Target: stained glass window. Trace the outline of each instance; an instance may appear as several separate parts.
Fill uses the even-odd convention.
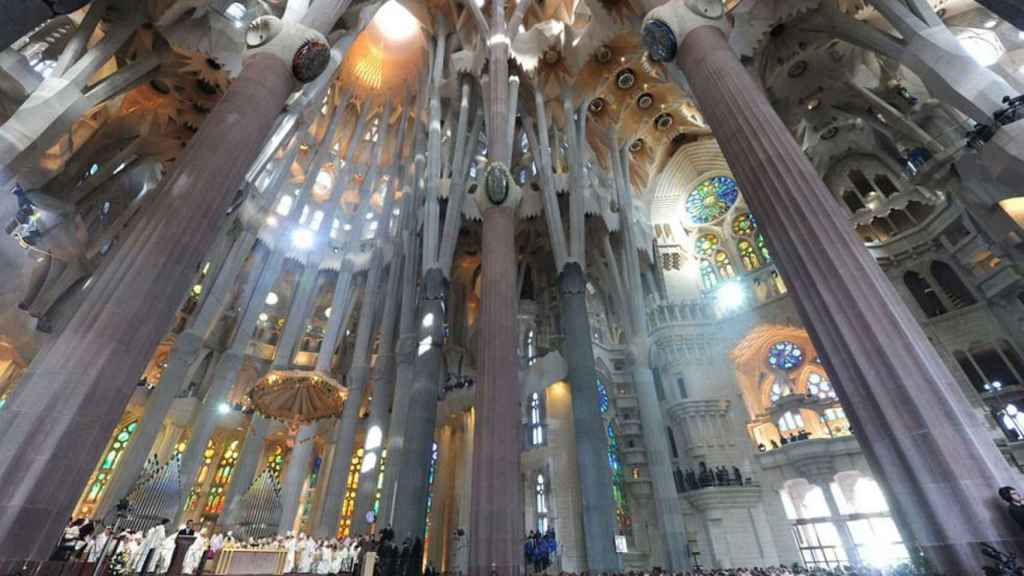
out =
[[[762,234],[758,233],[755,239],[756,244],[761,253],[761,254],[766,262],[770,262],[771,258],[766,242],[765,238]]]
[[[539,393],[534,392],[531,396],[530,403],[530,417],[531,439],[531,445],[536,446],[543,444],[544,438],[544,434],[543,423],[541,413],[541,402]]]
[[[354,454],[351,460],[346,486],[346,490],[342,505],[342,512],[338,530],[338,538],[344,538],[349,536],[351,528],[351,519],[354,511],[360,473],[360,468],[364,453],[364,448],[358,448]]]
[[[239,454],[239,440],[231,442],[221,457],[210,488],[205,509],[206,513],[219,513],[222,509],[224,502],[224,491],[229,482],[235,467]]]
[[[757,252],[751,242],[745,239],[738,242],[737,247],[742,265],[746,271],[752,271],[760,268],[762,264]]]
[[[791,370],[799,366],[802,362],[804,358],[804,353],[798,345],[790,341],[781,341],[773,345],[769,351],[768,362],[771,367],[778,368],[785,370]]]
[[[837,398],[835,391],[828,379],[816,372],[812,372],[808,377],[808,393],[813,395],[820,399],[824,400]]]
[[[770,396],[771,403],[776,403],[782,398],[791,394],[791,390],[788,384],[775,381],[772,386]]]
[[[123,426],[115,433],[114,438],[101,463],[98,471],[87,493],[86,502],[91,503],[97,502],[126,448],[138,424],[136,420]]]
[[[622,469],[618,454],[617,436],[613,426],[610,422],[607,426],[608,446],[608,458],[610,467],[612,472],[613,492],[613,498],[617,505],[617,509],[616,513],[619,523],[620,530],[625,530],[631,523],[629,514],[628,503],[625,498]]]
[[[723,216],[735,202],[738,196],[738,191],[734,180],[725,176],[717,176],[706,180],[697,186],[689,195],[686,202],[687,212],[692,223],[697,224],[706,224],[717,220]]]
[[[711,257],[712,255],[718,247],[720,242],[717,236],[713,234],[706,234],[697,238],[695,242],[695,250],[698,255],[705,257]]]
[[[212,439],[209,440],[206,448],[203,453],[203,457],[202,466],[200,470],[188,499],[186,509],[192,511],[196,510],[199,506],[201,498],[201,489],[209,474],[213,460],[216,455],[216,445]]]
[[[426,518],[424,536],[424,547],[427,548],[427,542],[430,532],[430,516],[432,505],[432,490],[435,478],[438,458],[438,445],[433,442],[431,458],[428,474],[428,486],[426,504]]]
[[[756,225],[752,216],[748,213],[744,213],[737,216],[733,222],[732,229],[733,233],[738,236],[750,236],[756,229]]]
[[[610,406],[609,398],[607,389],[603,382],[598,378],[596,382],[598,393],[598,400],[601,413],[606,413]]]
[[[715,266],[718,272],[718,276],[723,279],[731,278],[735,276],[735,272],[729,257],[724,251],[718,251],[715,255]]]
[[[709,260],[702,259],[700,263],[700,272],[703,288],[706,290],[712,290],[718,285],[718,279],[714,267]]]
[[[284,451],[282,446],[278,445],[268,458],[266,467],[279,481],[284,461]]]
[[[546,533],[548,529],[548,515],[547,496],[544,475],[539,473],[536,478],[535,487],[536,504],[537,528],[539,532]]]

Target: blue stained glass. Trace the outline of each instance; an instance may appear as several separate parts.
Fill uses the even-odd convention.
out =
[[[601,413],[606,413],[608,410],[610,405],[609,398],[606,387],[600,379],[597,379],[596,383],[598,392],[599,404],[600,409]]]
[[[688,196],[686,202],[686,208],[690,221],[695,224],[706,224],[717,220],[726,214],[731,206],[735,203],[738,197],[738,191],[735,180],[725,176],[715,176],[704,181],[695,188]]]
[[[788,341],[782,341],[773,345],[770,350],[768,356],[768,362],[770,366],[788,371],[797,367],[803,362],[804,354],[800,347],[795,343]]]

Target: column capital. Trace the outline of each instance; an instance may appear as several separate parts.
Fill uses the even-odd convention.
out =
[[[726,33],[727,29],[724,17],[724,6],[719,0],[671,0],[647,13],[642,30],[644,43],[652,60],[656,62],[667,62],[675,60],[679,48],[689,33],[695,29],[706,26],[718,28]]]
[[[256,18],[249,26],[245,34],[246,50],[243,58],[247,59],[263,53],[279,59],[289,67],[295,80],[301,84],[309,83],[317,78],[328,66],[331,56],[331,51],[326,39],[321,33],[296,22],[284,20],[270,15]]]

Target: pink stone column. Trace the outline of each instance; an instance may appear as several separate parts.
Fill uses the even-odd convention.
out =
[[[678,62],[763,232],[793,294],[803,320],[832,377],[838,382],[838,393],[873,470],[910,539],[914,540],[938,570],[946,574],[981,574],[980,542],[987,542],[1007,551],[1022,552],[1024,535],[1010,520],[995,491],[1017,480],[952,377],[886,276],[853,232],[845,214],[779,118],[762,91],[729,48],[724,34],[713,26],[700,26],[685,35],[678,50]],[[648,41],[666,30],[655,21]]]
[[[519,363],[517,355],[517,318],[518,306],[516,254],[514,248],[515,210],[511,206],[489,208],[484,214],[482,248],[482,300],[478,354],[481,362],[481,381],[476,384],[474,453],[471,505],[470,552],[469,575],[474,576],[519,576],[523,565],[522,543],[524,532],[523,504],[519,462],[522,441],[520,423],[521,388],[519,382]]]
[[[225,209],[261,148],[294,85],[291,71],[283,61],[266,54],[251,57],[159,188],[151,193],[157,196],[116,256],[107,260],[92,282],[81,308],[35,368],[29,381],[23,382],[0,418],[3,442],[0,446],[0,560],[47,558],[125,406],[150,355],[169,327],[195,268],[212,243],[225,214]]]

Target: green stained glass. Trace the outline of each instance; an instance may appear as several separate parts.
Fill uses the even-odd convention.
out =
[[[688,195],[686,202],[686,207],[689,218],[692,224],[707,224],[719,219],[725,214],[738,198],[738,191],[734,179],[724,176],[717,176],[708,179],[701,183]]]
[[[713,234],[706,234],[697,238],[695,245],[695,250],[698,255],[705,257],[709,257],[714,253],[720,242],[717,236]]]
[[[758,234],[755,240],[757,246],[766,262],[770,262],[771,258],[766,242],[765,238],[762,234]]]
[[[753,218],[749,213],[745,213],[736,217],[733,223],[732,230],[738,236],[749,236],[757,229]]]

